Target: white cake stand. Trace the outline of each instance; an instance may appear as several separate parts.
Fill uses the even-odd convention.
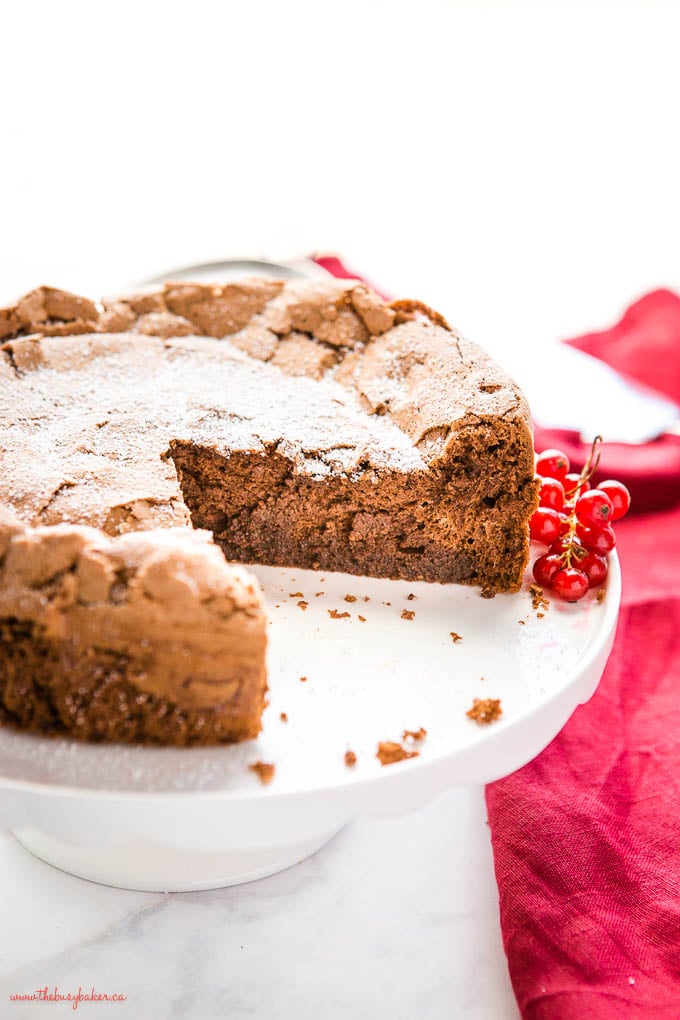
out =
[[[526,587],[521,593],[483,600],[476,589],[351,577],[347,575],[255,567],[271,610],[269,657],[270,698],[260,739],[237,746],[205,749],[165,749],[91,745],[34,737],[0,727],[0,820],[32,853],[67,872],[108,885],[151,891],[194,890],[244,883],[285,869],[317,851],[356,815],[401,813],[416,809],[451,785],[485,784],[522,766],[542,750],[597,686],[613,642],[620,597],[619,560],[612,554],[605,600],[598,602],[593,592],[575,606],[552,601],[547,610],[534,610]],[[403,730],[427,729],[425,740],[405,743],[420,756],[383,767],[375,757],[378,741],[401,740]],[[501,698],[503,718],[481,727],[465,715],[474,698]],[[265,787],[248,765],[260,761],[276,765],[274,780]],[[344,764],[348,748],[358,756],[354,768]],[[351,614],[333,619],[328,610]]]

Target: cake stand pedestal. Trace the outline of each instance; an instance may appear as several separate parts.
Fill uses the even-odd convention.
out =
[[[275,568],[252,567],[262,584],[271,616],[268,662],[270,698],[260,738],[239,745],[208,748],[162,748],[97,745],[42,738],[0,727],[0,820],[30,852],[64,871],[103,884],[148,891],[199,890],[248,882],[288,868],[316,852],[354,817],[404,813],[419,808],[451,786],[482,785],[518,769],[542,750],[597,686],[613,643],[620,597],[619,561],[612,555],[605,599],[599,602],[593,591],[576,605],[552,602],[545,608],[533,609],[527,576],[522,592],[484,601],[475,590],[461,586],[389,581]],[[466,714],[474,698],[501,699],[502,717],[491,725],[477,726]],[[375,753],[380,741],[398,741],[419,756],[382,767]],[[274,781],[263,786],[250,766],[260,761],[275,764]],[[426,739],[415,741],[402,733],[426,728]],[[357,755],[354,767],[344,764],[349,748]],[[300,611],[300,592],[308,607]]]

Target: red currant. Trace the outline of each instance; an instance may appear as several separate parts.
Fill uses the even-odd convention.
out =
[[[537,474],[543,477],[548,477],[555,478],[561,481],[565,476],[569,470],[569,461],[567,455],[559,450],[553,449],[549,449],[538,455],[535,469]]]
[[[593,552],[587,552],[585,556],[579,559],[578,564],[578,568],[586,574],[591,588],[603,583],[607,576],[608,572],[608,566],[606,558]]]
[[[567,601],[572,602],[578,601],[587,593],[589,586],[588,577],[582,570],[572,567],[561,569],[554,574],[552,578],[552,589],[559,597]]]
[[[553,577],[558,570],[562,569],[563,565],[561,556],[555,554],[549,553],[541,556],[534,562],[533,569],[533,575],[536,581],[542,586],[547,587],[551,586]]]
[[[582,494],[577,500],[574,508],[576,516],[581,523],[587,527],[600,528],[607,525],[612,517],[613,511],[612,501],[606,493],[598,489],[593,489]]]
[[[556,510],[544,507],[539,507],[530,519],[530,532],[532,540],[549,545],[557,539],[560,533],[561,527],[561,523],[560,516]]]
[[[629,511],[631,499],[629,491],[623,483],[613,480],[607,480],[598,484],[598,489],[606,493],[612,503],[613,509],[611,520],[615,521],[620,519]]]
[[[567,498],[572,499],[576,496],[577,487],[580,494],[590,489],[590,484],[587,480],[582,482],[580,481],[581,477],[578,473],[568,473],[563,480],[563,484]]]
[[[548,545],[548,552],[538,558],[533,565],[534,578],[543,586],[551,589],[562,599],[574,602],[582,598],[588,589],[602,584],[608,576],[608,555],[616,546],[616,537],[611,524],[625,515],[630,508],[630,494],[624,484],[613,480],[606,481],[591,489],[590,479],[598,464],[597,446],[601,441],[599,436],[594,442],[581,474],[570,472],[568,457],[561,450],[547,450],[536,457],[536,472],[540,479],[539,508],[531,519],[531,537]]]
[[[543,478],[539,492],[539,502],[541,506],[550,508],[560,512],[563,508],[565,499],[565,493],[564,488],[561,482],[554,478],[549,477]]]
[[[611,551],[616,545],[616,540],[614,532],[612,528],[608,526],[601,528],[590,528],[580,524],[576,527],[576,534],[582,545],[587,549],[600,555],[605,555]]]

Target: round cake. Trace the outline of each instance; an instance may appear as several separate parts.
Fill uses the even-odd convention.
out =
[[[0,314],[0,720],[27,730],[84,738],[181,745],[241,740],[258,734],[266,693],[266,619],[259,584],[241,564],[269,564],[382,577],[477,585],[484,595],[518,590],[529,553],[528,521],[537,503],[529,409],[521,392],[484,352],[449,328],[441,317],[415,302],[387,303],[357,281],[289,282],[255,279],[220,285],[175,284],[101,303],[42,287]]]

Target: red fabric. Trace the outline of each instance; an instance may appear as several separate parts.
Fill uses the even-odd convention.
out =
[[[512,981],[523,1017],[538,1020],[680,1017],[680,510],[680,438],[669,436],[643,446],[604,445],[601,473],[627,481],[639,511],[615,525],[623,577],[623,603],[614,650],[594,698],[579,709],[551,745],[524,769],[486,788],[500,903],[502,930]],[[657,364],[664,364],[665,393],[677,400],[680,363],[680,299],[662,290],[637,302],[615,328],[574,343],[648,385],[658,385]],[[586,452],[574,433],[548,434],[537,429],[537,449],[560,445],[579,466]]]
[[[320,266],[325,269],[332,275],[340,279],[357,279],[369,284],[375,292],[386,300],[391,300],[388,294],[382,291],[371,281],[367,280],[367,278],[349,269],[337,256],[331,255],[316,255],[313,260]]]
[[[562,732],[538,758],[517,773],[486,788],[500,903],[502,931],[513,985],[523,1017],[538,1020],[680,1017],[680,711],[679,682],[680,586],[668,576],[668,595],[644,580],[643,556],[636,551],[637,543],[648,546],[647,531],[657,525],[673,528],[672,562],[680,566],[680,510],[666,512],[661,521],[639,517],[618,528],[627,595],[622,608],[615,647],[598,690],[589,703],[579,708]],[[642,566],[643,587],[638,593],[635,581]]]
[[[630,379],[672,399],[675,403],[680,403],[680,297],[667,290],[657,290],[643,297],[630,306],[619,323],[610,329],[568,341],[571,345],[605,362]]]
[[[641,447],[605,445],[601,473],[627,481],[638,498],[637,512],[615,525],[623,576],[623,602],[615,646],[598,690],[588,704],[580,707],[552,744],[528,766],[487,788],[487,802],[500,900],[501,923],[512,983],[525,1020],[680,1019],[680,495],[680,441],[669,437]],[[635,303],[615,328],[573,342],[641,382],[680,401],[680,298],[660,290]],[[537,428],[537,448],[565,444],[577,464],[585,454],[574,432],[548,435]]]

